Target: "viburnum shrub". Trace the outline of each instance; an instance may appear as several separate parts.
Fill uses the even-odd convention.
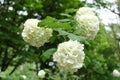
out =
[[[57,65],[61,71],[63,71],[73,73],[78,71],[78,69],[82,68],[84,63],[85,54],[83,48],[84,50],[84,44],[86,40],[84,39],[86,38],[90,39],[94,39],[97,34],[97,33],[99,29],[99,21],[97,17],[91,9],[86,7],[82,7],[84,8],[80,8],[76,13],[75,18],[75,23],[78,24],[74,27],[73,31],[72,28],[72,27],[69,23],[65,22],[60,22],[60,21],[56,19],[51,17],[47,17],[46,19],[42,20],[34,19],[30,19],[26,20],[24,24],[24,28],[22,34],[23,40],[32,46],[37,47],[38,49],[42,47],[48,47],[44,45],[47,44],[45,43],[49,44],[48,54],[47,55],[47,51],[43,53],[40,54],[43,61],[44,62],[48,60],[50,59],[48,58],[53,58],[53,61],[57,63]],[[56,45],[56,40],[58,40],[58,41],[57,45],[59,46],[54,47],[54,49],[51,49],[53,44],[55,43]],[[80,34],[74,33],[79,29],[83,30]],[[61,42],[59,42],[60,38],[60,36],[64,37],[63,41]],[[53,57],[49,57],[52,55],[53,55]],[[57,50],[54,50],[55,48]],[[71,29],[72,31],[71,33]],[[83,43],[81,43],[82,41]],[[44,51],[43,49],[42,51]],[[48,55],[50,56],[47,56]]]
[[[120,46],[119,44],[120,36],[118,35],[120,31],[118,23],[109,22],[111,23],[106,26],[104,20],[110,15],[106,15],[102,21],[101,11],[105,8],[110,10],[114,13],[119,16],[119,10],[113,10],[114,5],[118,6],[118,0],[114,3],[109,2],[105,0],[94,0],[92,4],[87,0],[4,0],[4,2],[0,2],[0,36],[0,54],[1,52],[0,61],[0,80],[24,80],[22,79],[29,80],[120,80]],[[109,14],[109,10],[105,12]],[[100,11],[100,14],[96,13]]]

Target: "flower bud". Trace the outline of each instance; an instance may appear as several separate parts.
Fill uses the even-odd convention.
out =
[[[40,70],[38,73],[38,75],[40,78],[44,78],[46,73],[44,70]]]
[[[116,69],[114,69],[112,74],[113,74],[114,77],[120,77],[120,72]]]

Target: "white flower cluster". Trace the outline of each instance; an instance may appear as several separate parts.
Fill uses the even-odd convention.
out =
[[[44,78],[46,73],[44,70],[40,70],[38,73],[38,75],[40,78]]]
[[[120,77],[120,72],[116,69],[114,69],[112,74],[113,74],[114,77]]]
[[[94,39],[96,35],[99,30],[99,21],[97,17],[97,15],[96,17],[94,13],[90,8],[82,7],[84,8],[80,8],[76,13],[75,18],[77,25],[76,29],[77,28],[78,29],[82,29],[82,31],[80,35],[81,35],[87,38],[92,40],[93,39]]]
[[[49,39],[52,35],[52,29],[48,28],[40,27],[37,26],[39,21],[40,20],[34,19],[28,19],[24,24],[24,28],[22,34],[22,36],[24,40],[25,41],[31,45],[37,47],[41,47],[42,46],[47,42],[49,42]]]
[[[57,61],[57,66],[62,70],[67,72],[71,72],[71,73],[75,72],[83,66],[83,63],[85,56],[83,49],[84,49],[84,45],[78,42],[79,41],[74,41],[70,40],[66,42],[64,42],[58,45],[58,49],[57,50],[53,55],[53,59],[56,63]]]

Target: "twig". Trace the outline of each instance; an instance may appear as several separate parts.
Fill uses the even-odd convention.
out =
[[[120,18],[120,13],[114,12],[116,11],[109,8],[102,4],[103,3],[98,0],[94,0],[98,3],[98,5],[103,7],[104,8],[108,9],[109,10],[115,14],[117,14]]]

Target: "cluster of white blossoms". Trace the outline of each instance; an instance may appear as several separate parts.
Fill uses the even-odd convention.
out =
[[[77,25],[76,29],[82,29],[82,32],[79,34],[81,35],[87,38],[87,39],[91,39],[91,40],[95,38],[96,35],[99,30],[99,21],[97,17],[96,15],[95,17],[95,13],[89,8],[85,7],[81,8],[76,12],[75,18]]]
[[[39,21],[40,20],[34,19],[30,19],[26,20],[26,22],[24,24],[24,28],[22,34],[22,36],[24,40],[25,41],[31,45],[37,47],[41,47],[42,46],[47,42],[49,42],[49,39],[52,35],[52,29],[48,28],[40,27],[37,26]]]
[[[114,77],[120,77],[120,72],[116,69],[114,69],[112,74],[113,74]]]
[[[61,70],[72,73],[75,72],[83,66],[83,64],[85,56],[83,49],[84,49],[84,45],[78,42],[79,41],[74,41],[70,40],[66,42],[64,42],[59,44],[57,50],[53,55],[53,59],[56,63],[57,61],[57,65],[60,69]]]
[[[40,78],[44,78],[46,73],[44,70],[40,70],[38,73],[38,75]]]

